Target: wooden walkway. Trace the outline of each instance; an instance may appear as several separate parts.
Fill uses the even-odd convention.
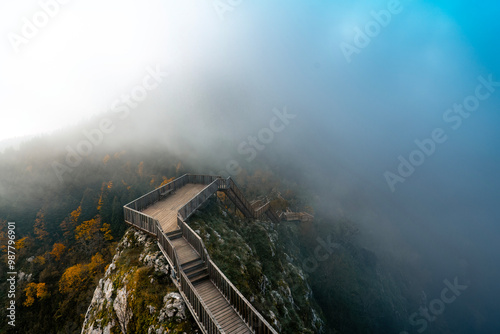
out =
[[[167,197],[155,203],[142,211],[144,213],[159,221],[161,227],[164,233],[178,231],[179,233],[170,237],[172,243],[177,253],[180,263],[191,282],[209,309],[226,333],[236,333],[234,334],[252,333],[244,322],[238,315],[222,294],[210,280],[206,271],[206,266],[203,266],[200,254],[191,245],[182,235],[177,223],[177,214],[178,210],[202,190],[207,186],[200,184],[187,184]]]
[[[185,222],[205,201],[218,191],[224,191],[246,217],[257,218],[265,215],[274,222],[279,222],[279,217],[270,207],[269,202],[256,209],[246,200],[242,192],[230,178],[224,179],[218,176],[185,174],[171,182],[146,194],[124,206],[125,222],[156,237],[161,250],[171,265],[171,278],[178,288],[190,311],[204,334],[278,334],[272,327],[220,270],[211,259],[201,237]]]
[[[167,233],[178,229],[177,218],[177,213],[179,209],[206,187],[204,184],[185,184],[182,188],[178,189],[164,199],[155,203],[144,210],[142,212],[151,217],[158,220],[164,233]]]
[[[200,296],[223,329],[227,333],[243,334],[244,333],[252,333],[241,318],[238,315],[233,308],[216,287],[209,279],[206,266],[201,259],[200,255],[196,251],[187,241],[186,239],[179,235],[178,237],[172,240],[172,242],[177,252],[181,266]]]

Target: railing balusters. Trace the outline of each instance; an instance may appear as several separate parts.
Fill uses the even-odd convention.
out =
[[[164,233],[158,221],[140,211],[160,200],[163,193],[176,190],[189,183],[209,184],[178,211],[178,224],[182,232],[183,237],[191,244],[200,255],[202,260],[207,264],[210,280],[225,297],[255,334],[278,334],[261,315],[235,287],[212,261],[202,240],[185,222],[209,197],[219,190],[231,191],[241,206],[253,216],[259,216],[269,211],[269,202],[255,211],[231,178],[224,179],[219,176],[185,174],[169,183],[146,194],[124,206],[124,217],[126,222],[139,228],[156,237],[159,245],[171,263],[174,274],[173,279],[179,283],[180,291],[189,306],[195,313],[208,334],[224,334],[223,330],[196,291],[182,270],[175,247]]]

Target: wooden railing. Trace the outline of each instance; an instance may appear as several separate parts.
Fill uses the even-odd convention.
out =
[[[280,220],[278,216],[273,212],[269,201],[256,210],[254,208],[231,178],[227,178],[227,188],[226,192],[230,198],[234,196],[235,203],[244,215],[249,218],[259,218],[264,214],[275,223],[279,223]]]
[[[242,318],[245,322],[255,334],[278,334],[270,325],[250,303],[220,270],[212,260],[208,260],[208,271],[210,279],[213,283],[224,296],[229,303]]]
[[[189,225],[182,220],[180,216],[178,216],[178,224],[182,232],[183,237],[189,242],[198,253],[204,262],[208,262],[210,258],[207,251],[205,246],[200,236],[195,232],[192,229]]]
[[[270,325],[227,278],[220,270],[211,259],[201,237],[185,222],[209,197],[219,190],[229,192],[236,197],[238,206],[243,206],[242,210],[246,210],[250,217],[258,217],[264,213],[269,215],[270,207],[268,202],[255,211],[231,178],[223,179],[219,176],[201,175],[192,175],[186,174],[175,180],[142,196],[124,206],[124,214],[126,222],[156,237],[160,249],[166,256],[173,270],[174,283],[180,287],[179,291],[187,302],[188,308],[198,316],[196,320],[200,326],[203,326],[207,334],[225,334],[222,328],[217,322],[214,316],[200,297],[182,269],[175,248],[169,238],[164,234],[158,221],[140,211],[155,203],[165,196],[189,183],[207,184],[207,186],[195,196],[178,211],[178,224],[182,232],[183,237],[193,246],[207,266],[210,279],[244,321],[255,334],[278,334]]]
[[[187,220],[205,201],[219,189],[219,180],[215,179],[205,188],[201,191],[182,207],[178,211],[181,216],[183,220]]]
[[[253,214],[254,210],[252,206],[241,191],[236,185],[232,179],[228,178],[228,189],[236,198],[241,204],[244,207],[239,209],[249,218],[254,218]]]
[[[124,207],[124,218],[126,222],[135,226],[148,233],[154,235],[152,236],[157,236],[157,230],[158,232],[157,223],[158,221],[151,217],[143,213],[136,210],[130,208]]]
[[[129,203],[125,207],[131,208],[140,211],[144,209],[158,201],[162,198],[167,194],[180,188],[184,186],[185,184],[190,183],[190,174],[186,174],[158,188],[153,190],[148,193]]]
[[[164,233],[158,224],[158,237],[157,241],[159,246],[163,253],[167,255],[167,260],[169,260],[170,264],[175,272],[176,273],[172,276],[178,280],[179,274],[181,272],[180,263],[177,253],[173,245],[168,237]]]
[[[209,309],[197,292],[187,277],[185,273],[181,271],[180,275],[180,279],[181,293],[184,299],[188,301],[188,305],[192,310],[193,313],[197,315],[199,321],[203,326],[208,334],[226,334],[220,325],[219,325],[214,316]]]
[[[198,252],[202,259],[207,265],[209,275],[210,279],[230,304],[254,332],[256,334],[278,334],[261,315],[239,291],[221,271],[210,258],[203,241],[199,235],[193,231],[191,227],[178,216],[178,223],[181,228],[183,236],[193,247]]]

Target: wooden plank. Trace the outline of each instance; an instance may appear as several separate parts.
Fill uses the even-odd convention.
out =
[[[166,233],[171,231],[177,229],[177,211],[188,202],[202,190],[207,186],[204,184],[187,184],[173,193],[145,209],[142,212],[158,220],[163,231]]]

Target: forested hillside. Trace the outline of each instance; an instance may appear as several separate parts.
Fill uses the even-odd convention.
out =
[[[19,150],[7,150],[0,155],[0,239],[2,247],[1,268],[7,263],[6,244],[8,237],[7,222],[16,222],[16,269],[18,276],[16,291],[16,333],[79,333],[94,292],[116,252],[116,247],[127,227],[123,220],[123,205],[149,191],[185,173],[213,169],[209,160],[204,166],[199,159],[175,153],[160,145],[151,144],[146,151],[142,145],[102,145],[65,173],[61,181],[53,165],[65,162],[67,152],[62,149],[71,137],[67,133],[34,139],[22,145]],[[275,159],[263,158],[237,174],[234,179],[250,199],[269,198],[276,209],[290,209],[316,214],[313,222],[283,222],[278,225],[243,219],[222,194],[192,219],[193,227],[200,230],[211,253],[222,269],[265,314],[273,314],[277,325],[285,333],[330,333],[381,332],[398,327],[411,303],[412,292],[401,289],[404,278],[396,282],[381,267],[374,253],[360,246],[357,241],[359,231],[354,223],[346,219],[333,218],[315,210],[318,199],[313,190],[307,188],[291,176],[292,165],[287,174],[278,174],[282,167]],[[6,270],[1,270],[0,289],[7,291]],[[236,239],[244,242],[244,248],[232,248]],[[6,295],[2,294],[2,306],[7,303]],[[2,321],[2,331],[11,329]],[[1,316],[5,319],[6,311],[3,307]],[[321,246],[320,259],[317,248]]]

